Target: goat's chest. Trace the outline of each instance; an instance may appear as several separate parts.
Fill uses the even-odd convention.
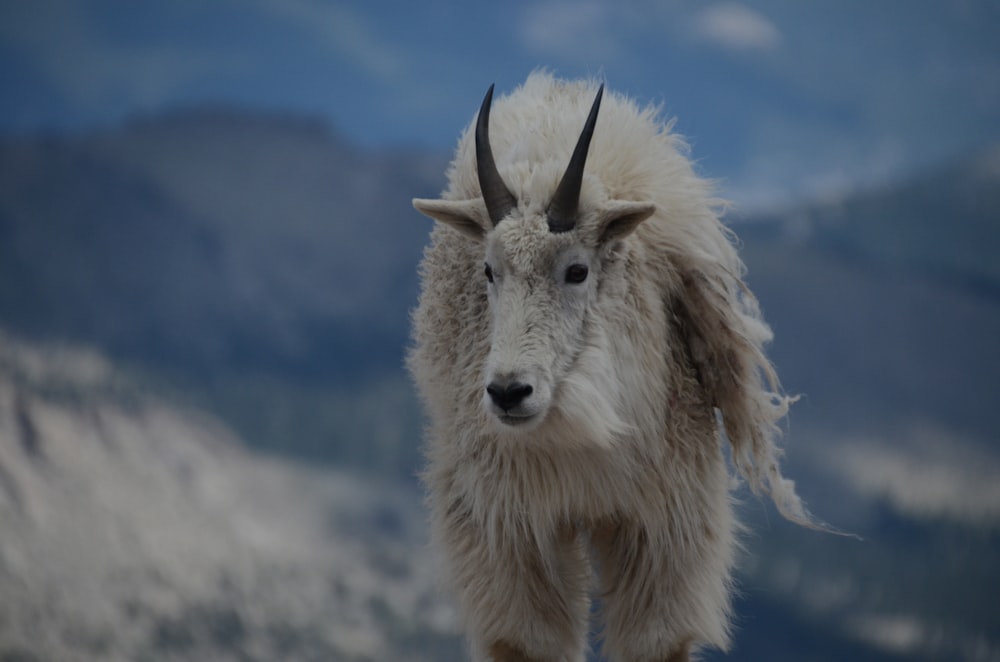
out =
[[[541,524],[602,518],[628,509],[629,494],[638,488],[613,454],[613,449],[540,449],[522,447],[497,453],[478,468],[476,479],[468,486],[480,506],[505,519],[512,517]]]

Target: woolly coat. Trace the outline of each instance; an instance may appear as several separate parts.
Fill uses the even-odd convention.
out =
[[[736,526],[730,501],[731,478],[721,446],[728,440],[734,465],[755,491],[769,494],[786,517],[809,521],[792,483],[781,477],[774,435],[789,405],[761,348],[772,336],[742,278],[744,269],[708,184],[694,173],[685,146],[653,108],[642,108],[624,96],[608,94],[601,109],[585,170],[580,208],[609,200],[652,202],[657,211],[604,256],[597,301],[588,314],[585,337],[567,377],[557,387],[544,423],[527,434],[507,434],[483,407],[484,367],[494,338],[483,274],[483,246],[446,224],[436,224],[420,268],[422,291],[413,319],[413,345],[407,361],[428,413],[426,482],[433,540],[438,549],[476,658],[580,661],[584,658],[592,594],[601,596],[604,651],[615,660],[686,659],[688,648],[703,643],[726,648]],[[567,82],[536,72],[517,90],[494,104],[490,134],[498,170],[522,208],[550,198],[577,139],[596,89],[594,81]],[[471,125],[461,136],[442,199],[456,201],[481,199]]]

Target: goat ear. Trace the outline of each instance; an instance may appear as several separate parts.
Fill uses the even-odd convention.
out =
[[[656,211],[655,204],[647,202],[613,201],[601,211],[599,223],[600,227],[600,243],[607,243],[625,238]]]
[[[412,204],[416,210],[436,221],[449,225],[472,239],[481,240],[485,235],[487,230],[484,220],[481,200],[465,200],[457,201],[437,199],[413,199]]]

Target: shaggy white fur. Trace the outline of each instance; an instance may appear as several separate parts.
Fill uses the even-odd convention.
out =
[[[614,660],[687,660],[692,647],[705,644],[726,648],[735,535],[723,438],[728,439],[736,467],[755,492],[769,494],[787,519],[811,523],[792,483],[782,478],[774,436],[790,404],[761,348],[772,336],[742,278],[743,268],[707,183],[694,174],[683,143],[651,108],[641,108],[625,97],[610,93],[601,105],[583,176],[576,226],[568,232],[550,232],[545,215],[598,89],[594,81],[566,82],[537,71],[518,90],[494,103],[489,135],[498,171],[517,204],[495,227],[489,218],[478,180],[473,124],[462,134],[442,200],[414,200],[416,208],[438,220],[421,266],[422,290],[408,364],[429,412],[427,485],[433,529],[476,659],[583,661],[593,594],[600,596],[603,649]],[[527,385],[514,405],[487,393],[487,387]]]

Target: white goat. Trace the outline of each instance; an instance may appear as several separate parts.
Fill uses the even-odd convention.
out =
[[[768,492],[786,518],[810,521],[791,483],[781,477],[773,436],[789,405],[761,348],[771,335],[741,277],[744,270],[705,183],[694,174],[683,144],[658,118],[657,112],[614,94],[605,100],[594,82],[561,82],[546,73],[533,73],[522,87],[496,103],[490,130],[491,86],[475,123],[464,132],[449,171],[449,187],[440,200],[414,200],[415,208],[438,222],[421,266],[422,288],[409,364],[430,416],[427,483],[434,541],[440,548],[476,659],[578,661],[585,658],[591,595],[600,596],[604,651],[614,661],[688,660],[692,647],[705,643],[726,649],[735,527],[730,500],[730,477],[721,446],[721,418],[736,467],[756,492]]]

